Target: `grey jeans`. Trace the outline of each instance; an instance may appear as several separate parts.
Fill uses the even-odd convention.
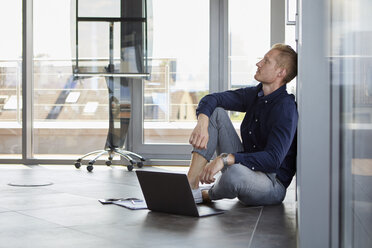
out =
[[[276,177],[276,173],[269,174],[258,171],[254,171],[244,165],[238,164],[233,164],[222,169],[222,173],[215,183],[209,191],[209,195],[210,199],[215,200],[226,198],[232,199],[236,197],[245,205],[267,205],[280,204],[283,200],[286,193],[286,189]],[[210,118],[208,130],[209,132],[209,139],[206,150],[194,149],[193,152],[197,152],[209,162],[215,151],[217,154],[224,153],[233,153],[243,151],[243,145],[229,117],[224,109],[220,108],[216,108]]]

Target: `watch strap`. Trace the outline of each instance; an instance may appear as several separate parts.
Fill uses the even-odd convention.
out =
[[[220,156],[222,159],[224,166],[228,166],[228,159],[227,161],[228,157],[228,153],[221,153]]]

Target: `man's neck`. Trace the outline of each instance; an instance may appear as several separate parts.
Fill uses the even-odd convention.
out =
[[[278,89],[286,83],[280,82],[279,83],[275,83],[269,84],[262,83],[262,88],[264,95],[265,96],[270,94]]]

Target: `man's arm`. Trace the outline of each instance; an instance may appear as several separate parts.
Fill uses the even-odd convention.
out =
[[[247,112],[247,106],[251,105],[255,99],[260,86],[250,87],[233,90],[223,91],[225,92],[214,93],[207,95],[201,99],[196,110],[196,114],[198,115],[202,113],[210,117],[215,109],[215,108],[220,107],[226,110],[242,112]]]
[[[194,147],[198,149],[206,149],[209,138],[208,129],[209,121],[209,117],[206,115],[202,113],[198,115],[198,119],[196,127],[195,127],[190,136],[189,143]]]
[[[276,117],[272,120],[275,124],[272,128],[268,137],[267,144],[263,151],[239,153],[234,153],[236,163],[240,163],[255,171],[261,171],[267,173],[275,173],[282,163],[293,141],[297,127],[298,115],[295,103],[290,105],[280,106],[274,111],[272,111]]]
[[[206,149],[209,138],[208,130],[209,118],[215,109],[217,107],[221,107],[227,110],[231,110],[243,112],[246,111],[246,107],[249,102],[254,100],[257,93],[258,87],[249,87],[236,90],[210,94],[202,98],[196,111],[198,118],[197,124],[190,136],[189,143],[194,147],[198,149]],[[224,165],[221,158],[217,158],[205,166],[199,178],[200,182],[205,183],[209,183],[214,182],[214,175],[222,169]],[[234,164],[235,159],[233,154],[229,154],[228,159],[228,165]]]
[[[206,165],[203,171],[200,176],[200,182],[204,184],[205,183],[209,184],[214,182],[215,180],[214,176],[220,171],[222,170],[225,165],[223,159],[220,155],[208,164]],[[235,156],[232,154],[227,154],[226,159],[225,157],[226,165],[229,166],[235,163]]]
[[[196,110],[196,113],[198,117],[197,125],[192,132],[189,139],[189,143],[194,147],[198,149],[206,149],[209,138],[208,131],[209,118],[213,112],[217,107],[221,107],[226,110],[230,110],[243,112],[246,111],[246,106],[248,101],[253,101],[258,87],[248,87],[235,90],[231,90],[223,92],[210,94],[202,98]]]

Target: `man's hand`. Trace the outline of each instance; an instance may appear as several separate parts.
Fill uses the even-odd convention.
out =
[[[214,182],[215,180],[214,176],[220,171],[222,170],[224,166],[223,161],[221,157],[217,157],[217,158],[213,160],[213,161],[206,165],[203,171],[200,176],[200,181],[203,185],[205,183],[209,184]]]
[[[209,118],[207,115],[203,114],[199,114],[197,124],[190,136],[189,142],[194,148],[199,149],[206,149],[209,138],[208,129],[209,122]]]

